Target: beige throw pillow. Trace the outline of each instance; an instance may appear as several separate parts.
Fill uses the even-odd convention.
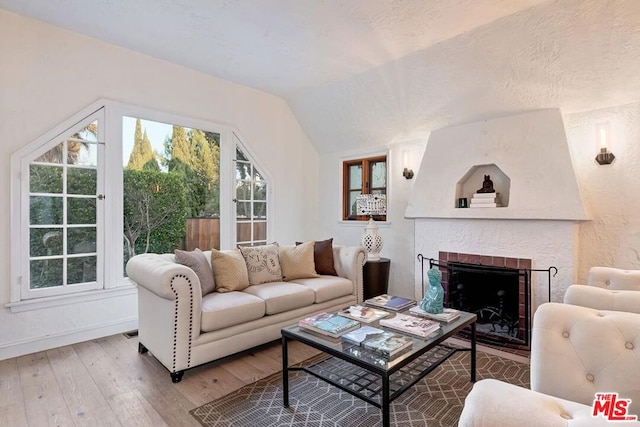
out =
[[[246,265],[243,257],[239,250],[223,251],[212,249],[212,264],[214,277],[217,287],[217,291],[222,293],[234,291],[240,291],[247,288],[249,284]]]
[[[174,254],[177,263],[184,265],[192,269],[196,274],[199,279],[202,293],[203,296],[215,290],[215,283],[213,273],[210,265],[204,254],[201,250],[197,248],[193,251],[175,250]]]
[[[282,270],[284,280],[288,281],[300,278],[319,277],[315,270],[314,259],[314,241],[310,241],[291,247],[279,247],[279,253],[280,263]]]
[[[279,260],[277,243],[268,245],[249,247],[240,247],[239,249],[244,259],[248,274],[248,278],[250,285],[256,285],[264,283],[282,281],[282,272]]]

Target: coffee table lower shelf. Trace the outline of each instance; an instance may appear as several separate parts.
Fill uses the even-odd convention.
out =
[[[316,377],[381,409],[385,403],[383,395],[383,384],[384,376],[377,374],[346,361],[332,356],[325,356],[309,365],[302,367],[289,367],[289,371],[303,371]],[[469,351],[469,349],[452,347],[445,345],[439,345],[432,349],[391,375],[389,379],[389,394],[388,403],[390,403],[423,378],[458,351]]]

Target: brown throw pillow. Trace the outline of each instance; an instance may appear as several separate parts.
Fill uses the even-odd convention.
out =
[[[314,246],[314,261],[316,273],[323,275],[331,275],[336,276],[338,275],[335,269],[332,245],[333,238],[322,241],[315,241]],[[302,243],[300,242],[296,242],[296,246]]]
[[[202,293],[203,296],[215,290],[215,283],[213,273],[210,265],[204,254],[200,249],[197,248],[193,251],[175,250],[174,254],[177,263],[184,265],[192,269],[196,274],[199,279]]]
[[[246,265],[243,257],[239,250],[219,251],[212,248],[212,263],[215,281],[217,286],[217,291],[222,293],[236,291],[240,291],[248,287],[249,283]]]
[[[279,258],[284,281],[288,281],[300,278],[318,277],[315,268],[313,255],[314,251],[313,246],[314,242],[310,241],[293,247],[289,246],[279,247]]]

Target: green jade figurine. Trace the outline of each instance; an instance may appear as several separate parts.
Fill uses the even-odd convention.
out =
[[[442,274],[438,268],[432,267],[427,274],[429,282],[429,287],[424,297],[420,302],[419,307],[426,312],[436,314],[443,312],[443,303],[444,291],[441,284]]]

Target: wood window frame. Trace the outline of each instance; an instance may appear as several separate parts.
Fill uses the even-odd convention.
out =
[[[374,163],[384,162],[388,169],[388,165],[387,154],[364,158],[344,160],[343,162],[342,173],[343,177],[342,181],[343,185],[342,192],[342,220],[347,221],[365,221],[369,220],[369,216],[363,215],[352,215],[350,212],[350,193],[352,190],[350,184],[350,178],[349,169],[353,166],[361,165],[363,173],[362,179],[361,194],[369,194],[373,191],[379,190],[386,195],[388,188],[388,173],[386,174],[385,187],[379,187],[371,188],[370,183],[370,179],[372,172],[372,167]],[[373,216],[376,221],[386,221],[386,215]]]

